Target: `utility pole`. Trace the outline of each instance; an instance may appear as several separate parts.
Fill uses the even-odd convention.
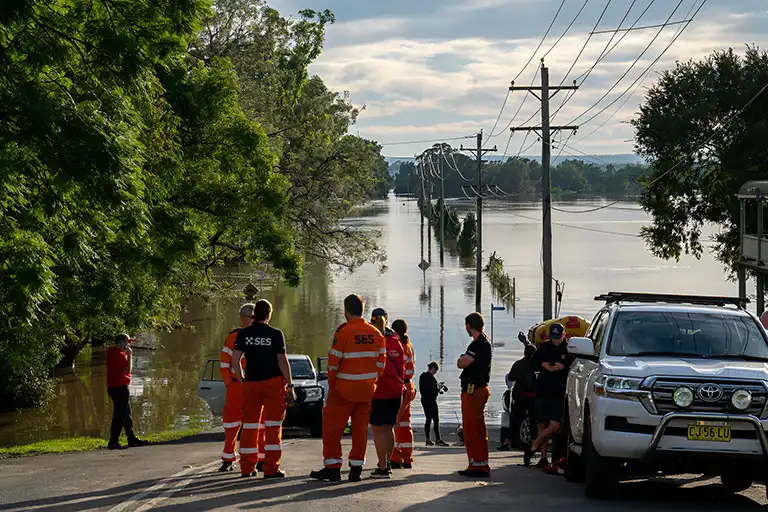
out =
[[[423,211],[425,199],[424,188],[424,169],[421,162],[419,163],[420,189],[419,213],[420,217],[420,221],[421,261],[424,262],[424,218]]]
[[[432,192],[433,184],[430,178],[428,182],[427,187],[428,200],[427,205],[427,220],[428,224],[427,237],[428,257],[427,262],[431,265],[432,262],[431,257],[431,248],[432,226]]]
[[[543,221],[542,227],[543,279],[543,321],[550,320],[552,316],[553,293],[552,286],[553,279],[552,268],[552,234],[551,211],[551,132],[560,130],[567,131],[576,131],[579,126],[550,126],[550,114],[549,103],[553,96],[562,90],[578,90],[578,85],[564,86],[549,86],[549,69],[545,67],[542,58],[541,71],[541,86],[515,86],[513,81],[510,91],[527,91],[541,101],[542,122],[540,127],[532,126],[511,127],[511,131],[533,131],[538,133],[542,141],[542,199]],[[541,91],[541,96],[536,95],[534,91]]]
[[[444,255],[445,233],[444,225],[445,223],[445,205],[444,182],[444,148],[441,143],[440,150],[440,158],[439,162],[440,176],[440,264],[441,268],[444,267]]]
[[[476,237],[476,267],[475,312],[481,312],[482,271],[482,175],[483,155],[488,152],[495,152],[498,148],[486,149],[482,149],[483,136],[481,131],[477,136],[477,144],[475,150],[465,149],[462,144],[460,150],[475,151],[477,166],[477,191],[475,192],[477,200]]]

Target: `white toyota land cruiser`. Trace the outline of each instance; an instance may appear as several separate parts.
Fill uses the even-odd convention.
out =
[[[568,443],[565,477],[570,481],[585,481],[587,496],[597,498],[610,496],[621,479],[627,476],[688,473],[720,476],[723,486],[731,492],[746,490],[755,480],[768,481],[768,335],[755,316],[742,309],[745,301],[737,298],[621,293],[614,292],[595,298],[607,304],[597,313],[585,338],[571,338],[567,350],[575,358],[568,377],[564,430]]]

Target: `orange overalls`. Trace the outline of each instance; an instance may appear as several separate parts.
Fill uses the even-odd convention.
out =
[[[243,415],[243,398],[242,384],[238,379],[232,362],[235,341],[241,328],[237,328],[229,333],[220,356],[220,371],[226,387],[225,404],[223,410],[223,424],[225,431],[225,440],[224,447],[221,457],[222,461],[232,462],[236,460],[235,450],[238,434],[241,428],[252,428],[250,424],[242,425]],[[264,426],[255,425],[258,429],[258,460],[264,460]],[[241,362],[244,371],[245,365],[244,358]]]
[[[391,461],[402,464],[412,464],[413,460],[413,447],[414,437],[411,422],[411,405],[416,396],[416,387],[413,381],[415,369],[415,357],[412,342],[403,344],[405,360],[405,379],[409,381],[406,385],[395,428],[395,448],[393,452]]]
[[[324,466],[330,468],[340,468],[343,462],[342,455],[342,436],[348,421],[351,417],[352,446],[349,455],[349,465],[363,467],[365,460],[372,398],[375,390],[375,383],[384,370],[386,361],[386,343],[383,335],[363,318],[354,318],[337,328],[332,347],[328,353],[328,397],[323,412],[323,446]]]

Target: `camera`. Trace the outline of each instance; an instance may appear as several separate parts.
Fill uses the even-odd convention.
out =
[[[448,388],[443,381],[438,383],[438,388],[439,394],[442,394],[448,391]]]

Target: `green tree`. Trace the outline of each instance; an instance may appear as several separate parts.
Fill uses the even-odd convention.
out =
[[[736,194],[741,185],[749,180],[764,179],[768,172],[768,148],[765,143],[768,133],[768,95],[764,92],[755,98],[768,82],[768,53],[750,46],[743,57],[730,50],[716,52],[700,62],[679,63],[674,69],[664,72],[648,93],[637,118],[632,122],[636,135],[636,151],[653,164],[654,172],[643,181],[645,188],[639,202],[654,216],[652,225],[642,230],[642,235],[654,254],[665,259],[678,258],[684,253],[691,253],[700,258],[703,248],[701,238],[702,226],[712,223],[720,228],[713,238],[715,255],[730,270],[734,270],[739,244],[739,204]],[[749,107],[741,110],[754,98]]]
[[[475,254],[476,244],[476,218],[474,213],[469,212],[463,220],[461,233],[459,237],[457,246],[460,256],[465,258],[473,256]]]

